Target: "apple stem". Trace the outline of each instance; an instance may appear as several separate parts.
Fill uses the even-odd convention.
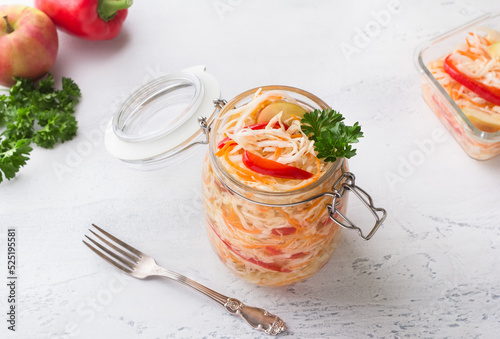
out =
[[[3,16],[3,18],[5,20],[6,26],[6,30],[7,34],[9,34],[15,31],[14,30],[13,28],[8,21],[8,16],[7,15]]]

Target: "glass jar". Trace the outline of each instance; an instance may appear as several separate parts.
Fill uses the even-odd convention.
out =
[[[257,89],[249,90],[237,96],[228,103],[213,96],[217,91],[212,88],[213,81],[207,81],[204,69],[191,69],[189,73],[202,80],[196,83],[191,76],[177,74],[172,78],[153,81],[132,95],[112,121],[106,133],[106,145],[110,151],[124,161],[137,166],[151,165],[158,167],[159,163],[186,152],[195,144],[208,143],[209,147],[202,170],[203,208],[207,234],[211,245],[224,264],[238,276],[253,283],[272,286],[289,285],[307,278],[320,270],[330,259],[337,245],[341,227],[356,230],[363,239],[370,239],[385,219],[386,213],[384,209],[374,207],[371,197],[355,184],[355,176],[348,171],[346,159],[340,159],[327,165],[322,176],[310,185],[287,192],[270,192],[247,186],[228,173],[216,155],[217,145],[215,136],[223,121],[217,118],[225,114],[231,109],[248,103]],[[156,124],[150,130],[143,128],[146,121],[158,116],[158,106],[171,104],[171,100],[163,98],[168,92],[173,98],[180,97],[164,90],[165,85],[176,79],[180,79],[186,84],[177,88],[183,92],[190,88],[188,97],[194,102],[199,102],[205,115],[208,109],[206,96],[211,96],[219,112],[207,117],[197,119],[199,125],[195,134],[190,135],[194,129],[191,124],[189,133],[185,134],[181,122],[174,136],[184,133],[186,140],[173,149],[166,129]],[[367,235],[346,216],[347,192],[352,192],[373,214],[376,223]],[[282,86],[264,86],[261,91],[277,90],[284,91],[294,98],[307,111],[330,108],[327,104],[312,94],[297,88]],[[184,121],[193,121],[196,115],[187,111],[193,107],[192,103],[184,102]],[[202,99],[198,98],[192,93],[201,93]],[[146,130],[146,136],[140,133]]]
[[[209,149],[203,168],[203,206],[207,232],[211,245],[222,261],[230,270],[247,281],[258,284],[276,286],[291,284],[302,280],[319,271],[330,259],[338,243],[340,228],[330,217],[329,212],[325,206],[332,200],[327,195],[313,200],[308,199],[330,191],[334,184],[347,169],[347,162],[340,159],[327,167],[325,172],[319,180],[310,185],[297,190],[284,192],[269,192],[246,186],[229,174],[215,154],[217,147],[216,138],[211,138]],[[317,109],[327,109],[328,105],[313,95],[298,89],[280,86],[262,87],[262,92],[273,90],[285,91],[297,100],[308,112]],[[237,96],[222,109],[220,115],[226,114],[228,110],[246,104],[258,89],[252,89]],[[337,209],[344,214],[346,208],[347,196],[338,199]],[[222,120],[216,120],[210,132],[216,134]],[[277,204],[284,204],[289,206],[272,206]]]

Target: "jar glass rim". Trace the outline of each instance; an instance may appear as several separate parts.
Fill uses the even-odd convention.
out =
[[[229,182],[240,190],[244,191],[250,195],[260,195],[280,197],[295,196],[309,192],[320,186],[332,175],[337,171],[344,162],[344,158],[339,158],[333,163],[327,163],[325,173],[319,179],[312,183],[303,187],[289,191],[268,191],[248,186],[239,181],[226,170],[221,164],[215,153],[217,147],[215,133],[210,137],[209,148],[209,154],[210,160],[214,168],[216,175],[224,177],[223,182]],[[326,109],[330,107],[323,100],[311,93],[295,87],[275,85],[257,87],[243,92],[236,96],[223,107],[214,120],[212,126],[212,131],[220,120],[216,119],[228,111],[242,104],[246,104],[245,99],[250,97],[259,90],[265,91],[276,90],[281,90],[287,92],[299,102],[308,105],[309,104],[296,97],[298,95],[309,101],[321,109]]]

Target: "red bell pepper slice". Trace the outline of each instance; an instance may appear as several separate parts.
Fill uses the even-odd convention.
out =
[[[128,9],[132,4],[133,0],[35,0],[35,6],[47,14],[57,26],[68,33],[87,40],[107,40],[112,39],[117,36],[128,13]]]
[[[293,227],[289,226],[291,227],[286,227],[276,228],[271,231],[271,234],[275,235],[279,235],[284,236],[293,234],[298,230],[294,227]]]
[[[216,231],[214,227],[210,224],[212,223],[207,222],[211,229],[214,233],[225,246],[232,252],[238,256],[242,259],[251,263],[269,270],[286,273],[292,272],[288,269],[283,268],[282,266],[276,263],[269,263],[258,260],[254,258],[249,258],[244,256],[240,251],[233,247],[233,246],[223,239],[221,237]]]
[[[290,259],[298,259],[303,257],[307,255],[309,253],[303,252],[298,252],[300,253],[296,253],[290,256]]]
[[[455,65],[450,61],[451,54],[445,58],[443,66],[444,70],[456,81],[475,93],[482,98],[496,105],[500,105],[500,89],[490,86],[469,77],[465,74],[459,71]]]
[[[274,248],[276,247],[270,246],[265,246],[265,251],[266,251],[272,255],[279,255],[284,253],[279,249]]]
[[[246,128],[253,130],[258,130],[263,129],[267,126],[269,122],[261,122],[263,123],[259,123],[245,127]],[[219,142],[217,146],[219,149],[224,147],[227,142],[231,140],[229,137],[226,137]],[[275,126],[272,127],[275,129],[280,128],[280,126],[278,122]],[[289,129],[287,128],[290,127],[285,124],[282,125],[286,128],[284,129]]]
[[[265,251],[266,251],[272,255],[282,255],[283,253],[283,251],[272,246],[267,246],[265,247]],[[307,255],[307,253],[303,252],[298,252],[300,253],[295,253],[290,256],[289,258],[292,259],[298,259],[303,257]]]
[[[245,150],[242,157],[242,161],[246,167],[258,173],[275,177],[290,179],[308,179],[314,175],[311,173],[293,166],[286,165],[275,161],[264,158]]]
[[[222,242],[234,253],[244,260],[266,269],[278,272],[288,273],[292,272],[290,271],[292,270],[283,268],[281,265],[274,263],[269,263],[258,260],[254,258],[248,258],[244,256],[237,250],[235,248],[225,241],[221,239]]]

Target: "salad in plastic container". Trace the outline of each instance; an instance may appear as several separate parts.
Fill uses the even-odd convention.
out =
[[[416,56],[416,64],[422,79],[422,86],[424,99],[448,130],[452,134],[469,156],[478,160],[486,160],[500,154],[500,15],[487,15],[454,30],[425,44],[418,52]]]

